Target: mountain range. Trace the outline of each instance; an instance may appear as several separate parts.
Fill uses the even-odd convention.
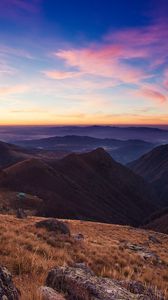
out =
[[[94,149],[99,147],[103,147],[115,160],[123,164],[125,164],[138,158],[142,155],[155,147],[155,144],[147,142],[140,140],[123,140],[104,138],[103,139],[86,136],[69,135],[61,137],[58,136],[33,140],[29,140],[15,141],[15,144],[19,146],[24,147],[28,149],[38,149],[50,151],[59,151],[60,153],[73,152],[83,152],[90,151]]]
[[[167,209],[164,207],[168,206],[168,145],[163,145],[156,147],[139,158],[129,163],[125,166],[116,161],[118,156],[124,157],[125,153],[125,149],[134,148],[136,144],[141,153],[143,147],[146,149],[154,146],[153,144],[135,140],[130,140],[126,141],[111,139],[101,139],[84,136],[64,136],[18,142],[19,146],[3,142],[0,142],[0,185],[1,211],[14,210],[15,208],[24,206],[29,209],[27,202],[19,204],[17,197],[18,193],[25,193],[27,199],[31,199],[31,203],[35,203],[34,211],[39,215],[56,217],[88,220],[137,226],[144,224],[145,228],[167,232],[168,218]],[[99,146],[97,149],[98,144],[104,146],[105,150]],[[35,204],[41,199],[40,206]],[[128,150],[130,158],[132,156],[131,151]],[[31,210],[33,211],[33,204],[31,204]],[[74,149],[75,153],[71,153]]]
[[[0,126],[0,140],[8,142],[12,142],[16,140],[32,139],[47,138],[45,137],[59,136],[74,135],[87,136],[99,138],[105,138],[126,140],[133,139],[143,140],[149,142],[162,144],[163,143],[168,143],[168,132],[167,127],[163,128],[146,127],[130,126],[132,127],[116,126],[51,126]]]
[[[112,223],[138,225],[154,211],[156,210],[156,206],[153,204],[154,200],[154,196],[145,182],[139,175],[136,175],[126,167],[114,161],[108,153],[103,148],[99,148],[91,152],[82,154],[71,154],[59,160],[53,160],[47,163],[39,159],[34,158],[30,158],[12,165],[0,171],[0,187],[9,190],[28,193],[39,197],[45,201],[39,213],[46,216],[54,216],[62,218],[74,218],[78,219],[99,221]]]

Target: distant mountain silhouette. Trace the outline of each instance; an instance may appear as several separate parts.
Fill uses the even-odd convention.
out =
[[[49,216],[55,216],[65,218],[77,218],[87,220],[104,221],[102,222],[138,225],[154,211],[155,207],[152,202],[154,202],[154,197],[151,193],[147,185],[142,178],[135,174],[129,169],[114,161],[108,153],[101,148],[99,148],[91,152],[82,154],[71,154],[62,159],[51,162],[48,164],[36,159],[29,159],[11,166],[1,171],[0,178],[0,185],[10,190],[21,191],[36,195],[43,199],[45,204],[40,213]]]
[[[134,171],[134,172],[140,175],[148,181],[155,190],[156,192],[161,205],[166,206],[168,206],[168,144],[157,147],[137,160],[127,165]]]
[[[46,126],[31,126],[31,128],[28,126],[18,126],[14,127],[14,126],[10,127],[0,126],[0,138],[6,141],[11,142],[18,140],[29,139],[35,139],[54,136],[78,135],[83,136],[88,136],[98,138],[102,138],[119,139],[124,140],[133,139],[144,140],[148,142],[152,142],[160,144],[168,142],[168,130],[164,129],[157,128],[151,127],[140,127],[134,126],[130,127],[118,126],[52,126],[54,127]]]
[[[155,147],[155,145],[151,143],[139,140],[120,140],[104,138],[104,139],[90,137],[88,136],[83,136],[72,135],[68,136],[59,137],[59,136],[41,139],[33,140],[29,140],[17,141],[16,144],[25,147],[29,149],[34,148],[46,150],[55,150],[63,152],[67,151],[68,152],[83,152],[90,151],[98,147],[102,147],[108,151],[114,159],[121,163],[125,164],[140,157],[142,155]]]

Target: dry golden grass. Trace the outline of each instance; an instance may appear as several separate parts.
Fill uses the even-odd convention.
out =
[[[0,264],[7,266],[12,273],[14,280],[22,295],[22,300],[35,300],[39,299],[36,292],[38,287],[44,284],[49,269],[55,266],[70,265],[76,262],[84,262],[90,266],[98,275],[106,276],[117,279],[134,279],[156,287],[164,292],[166,297],[168,297],[168,236],[143,230],[139,230],[126,226],[112,225],[79,221],[68,221],[72,234],[81,233],[85,236],[84,242],[75,242],[72,237],[63,237],[48,232],[44,229],[37,229],[34,224],[43,218],[30,217],[27,219],[21,220],[17,219],[13,216],[1,215],[0,232]],[[163,263],[159,264],[153,260],[145,260],[137,253],[123,247],[125,241],[141,245],[145,245],[148,249],[156,253],[160,258]],[[161,245],[150,242],[148,238],[149,234],[155,235],[161,241]]]

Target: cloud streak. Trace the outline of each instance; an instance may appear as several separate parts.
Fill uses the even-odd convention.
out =
[[[0,96],[3,95],[16,94],[23,93],[27,91],[29,87],[26,85],[15,85],[13,86],[0,86]]]
[[[43,72],[48,78],[62,81],[66,80],[67,87],[69,84],[86,88],[88,83],[89,88],[95,89],[114,88],[123,85],[125,86],[125,91],[128,95],[132,84],[135,90],[135,95],[137,95],[144,99],[148,99],[158,103],[161,105],[167,101],[167,97],[163,90],[167,88],[168,85],[167,72],[165,72],[165,65],[168,61],[168,24],[164,22],[148,26],[134,29],[123,29],[114,31],[108,34],[99,42],[90,44],[89,42],[87,47],[71,47],[64,49],[57,50],[54,54],[57,60],[60,60],[64,65],[63,69],[51,70],[44,70]]]
[[[19,0],[1,0],[0,3],[0,15],[8,17],[17,17],[18,15],[27,14],[25,13],[32,14],[32,13],[34,14],[38,12],[39,12],[39,8],[40,6],[41,0],[31,0],[27,1]]]
[[[159,103],[161,104],[166,102],[167,100],[166,96],[162,93],[152,89],[146,88],[141,88],[143,89],[139,90],[137,94],[140,96],[147,98],[149,98],[155,100]]]

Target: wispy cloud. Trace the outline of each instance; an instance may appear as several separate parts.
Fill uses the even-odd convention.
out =
[[[23,13],[26,14],[38,13],[41,1],[42,0],[31,0],[27,1],[19,0],[1,0],[0,3],[0,15],[7,17],[16,17],[22,15]]]
[[[31,113],[29,114],[34,113],[46,113],[46,110],[44,110],[37,108],[34,108],[30,109],[16,109],[9,111],[12,113],[16,114]]]
[[[118,82],[128,82],[126,83],[135,82],[148,76],[142,70],[137,68],[133,66],[129,66],[129,65],[120,61],[128,56],[124,54],[124,50],[115,46],[104,45],[99,48],[90,48],[78,49],[64,50],[56,52],[55,55],[60,58],[64,60],[67,66],[77,68],[79,73],[84,74],[104,77],[111,78],[118,80]]]
[[[17,72],[16,68],[10,66],[5,60],[1,59],[0,60],[0,77],[4,76],[3,77],[7,75],[11,76],[17,73]]]
[[[48,78],[60,80],[64,79],[77,77],[81,75],[77,72],[69,72],[63,71],[51,70],[49,71],[42,71],[42,73],[48,77]]]
[[[16,94],[23,93],[29,89],[30,88],[26,85],[15,85],[13,86],[0,86],[0,97],[1,95]]]
[[[140,89],[137,93],[137,95],[147,98],[149,98],[155,100],[160,103],[161,103],[161,104],[166,102],[167,100],[166,96],[162,93],[152,89],[147,88],[144,88]]]
[[[0,56],[11,56],[9,57],[13,56],[29,59],[33,59],[33,55],[26,50],[18,48],[11,47],[4,45],[0,44]]]
[[[86,48],[81,48],[77,49],[73,48],[68,50],[62,50],[55,52],[55,56],[65,61],[66,66],[71,67],[76,67],[80,71],[90,74],[96,74],[109,77],[115,77],[122,81],[130,82],[150,76],[153,76],[153,69],[167,61],[168,41],[168,24],[158,24],[138,29],[131,29],[116,31],[108,35],[104,38],[104,42],[90,45]]]
[[[62,81],[66,81],[66,86],[73,85],[77,88],[79,86],[87,89],[87,87],[94,89],[114,88],[121,85],[125,85],[125,92],[129,94],[132,84],[134,87],[135,93],[145,99],[153,100],[155,102],[162,104],[167,101],[167,97],[162,89],[167,88],[167,81],[165,71],[165,65],[168,60],[168,25],[165,21],[159,23],[144,27],[132,29],[122,29],[114,31],[108,34],[99,42],[90,44],[89,42],[87,47],[71,47],[64,49],[57,50],[54,54],[57,59],[64,63],[64,68],[54,70],[44,70],[43,73],[49,78]]]

